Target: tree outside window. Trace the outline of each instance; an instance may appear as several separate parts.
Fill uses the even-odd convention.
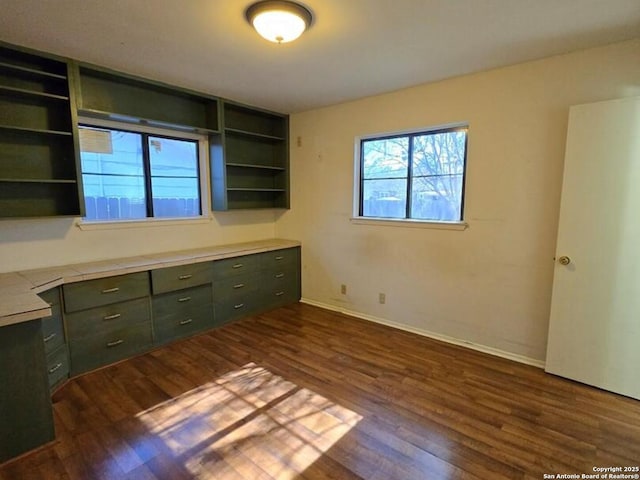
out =
[[[409,219],[450,222],[461,221],[463,213],[463,199],[466,153],[467,127],[452,128],[373,138],[361,140],[360,216],[367,217]]]

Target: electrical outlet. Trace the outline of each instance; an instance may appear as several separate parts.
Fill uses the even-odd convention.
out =
[[[386,302],[386,294],[384,293],[379,293],[379,303],[381,304],[385,304]]]
[[[344,284],[342,284],[340,290],[341,294],[346,295],[347,291],[347,286]]]

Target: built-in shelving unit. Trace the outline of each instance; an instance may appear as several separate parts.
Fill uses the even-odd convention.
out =
[[[212,209],[218,211],[248,209],[289,209],[289,159],[288,116],[220,99],[216,97],[74,61],[0,43],[0,217],[80,216],[84,211],[79,156],[78,115],[175,130],[195,132],[208,136],[210,148]]]
[[[222,111],[224,127],[218,143],[212,147],[212,204],[214,210],[258,209],[271,208],[289,208],[288,116],[253,108],[231,102],[224,101]]]
[[[81,215],[75,142],[76,135],[74,118],[75,108],[70,87],[68,62],[0,45],[0,217],[31,217],[73,215]]]
[[[102,69],[79,65],[80,92],[78,104],[79,113],[83,115],[185,131],[194,131],[205,134],[214,134],[219,132],[218,107],[217,98],[147,80],[140,79]]]

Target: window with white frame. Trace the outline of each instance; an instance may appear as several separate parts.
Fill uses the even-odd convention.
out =
[[[81,167],[86,215],[85,220],[93,221],[141,220],[152,218],[171,218],[175,219],[200,217],[203,212],[201,170],[201,152],[207,150],[200,144],[206,140],[199,135],[126,125],[102,124],[98,125],[86,123],[80,126]]]
[[[461,222],[463,218],[464,194],[467,138],[468,126],[442,128],[361,138],[359,142],[359,184],[357,212],[359,217],[387,219],[406,219],[436,222]]]

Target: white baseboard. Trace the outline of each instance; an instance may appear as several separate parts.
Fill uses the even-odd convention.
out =
[[[539,360],[483,345],[432,332],[401,324],[378,317],[350,310],[337,306],[305,298],[299,300],[303,303],[322,308],[387,326],[452,344],[464,347],[510,360],[544,369],[545,365],[544,361]]]

